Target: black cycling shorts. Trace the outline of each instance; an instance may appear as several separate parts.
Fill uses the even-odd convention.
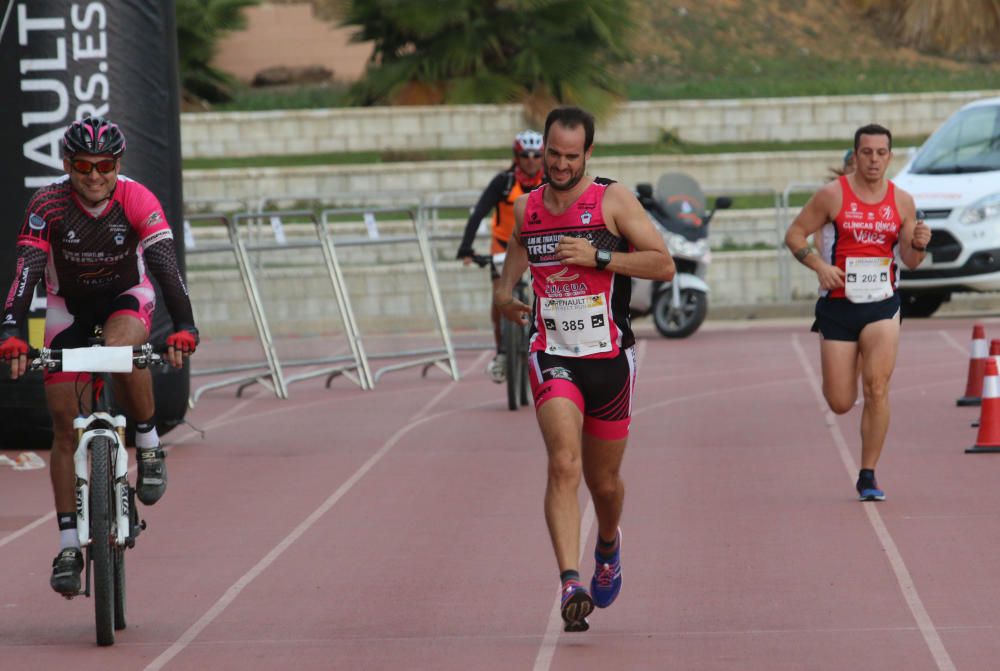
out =
[[[536,351],[531,353],[529,359],[529,379],[534,397],[536,409],[552,398],[563,397],[572,401],[584,416],[583,432],[600,439],[619,440],[627,438],[630,424],[637,365],[634,348],[630,347],[620,351],[615,358],[577,358],[558,356]]]
[[[870,303],[853,303],[845,298],[836,298],[822,297],[818,299],[815,309],[815,320],[811,330],[820,333],[824,340],[858,341],[862,330],[869,324],[879,321],[895,318],[900,313],[901,300],[898,292],[891,297],[882,301]]]

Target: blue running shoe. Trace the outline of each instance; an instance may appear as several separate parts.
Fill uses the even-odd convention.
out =
[[[884,491],[879,488],[874,478],[859,478],[856,485],[860,501],[884,501],[886,498]]]
[[[600,608],[606,608],[614,602],[622,588],[622,576],[620,558],[622,536],[620,527],[617,532],[617,545],[612,557],[608,558],[604,557],[595,548],[595,559],[596,563],[595,570],[591,583],[591,591],[595,605]]]
[[[594,601],[583,585],[572,579],[563,585],[561,595],[561,615],[564,621],[564,632],[581,632],[586,631],[590,628],[586,618],[594,609]]]

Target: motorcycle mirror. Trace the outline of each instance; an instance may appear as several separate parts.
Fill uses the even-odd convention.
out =
[[[649,183],[639,183],[636,187],[636,191],[637,195],[641,198],[652,198],[653,192],[652,185]]]
[[[733,204],[732,198],[724,196],[716,197],[714,209],[729,209]]]

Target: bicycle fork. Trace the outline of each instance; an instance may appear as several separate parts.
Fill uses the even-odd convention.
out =
[[[127,475],[128,469],[128,456],[125,446],[124,434],[126,422],[124,415],[112,417],[104,413],[96,413],[113,426],[114,430],[101,428],[86,430],[92,418],[84,417],[74,419],[74,426],[79,436],[77,449],[74,454],[77,520],[77,529],[81,547],[87,547],[91,542],[90,531],[89,489],[92,484],[100,487],[102,483],[89,483],[89,443],[96,437],[109,437],[116,451],[114,458],[115,469],[114,476],[114,514],[117,522],[115,544],[123,547],[127,542],[130,530],[130,499]]]

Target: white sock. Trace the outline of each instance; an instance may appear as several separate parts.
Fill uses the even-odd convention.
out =
[[[159,446],[159,441],[158,434],[155,427],[148,432],[141,432],[137,431],[135,435],[136,448],[154,448]]]
[[[60,530],[60,550],[66,549],[71,547],[80,548],[79,538],[77,529],[73,528],[74,529],[64,529]]]

